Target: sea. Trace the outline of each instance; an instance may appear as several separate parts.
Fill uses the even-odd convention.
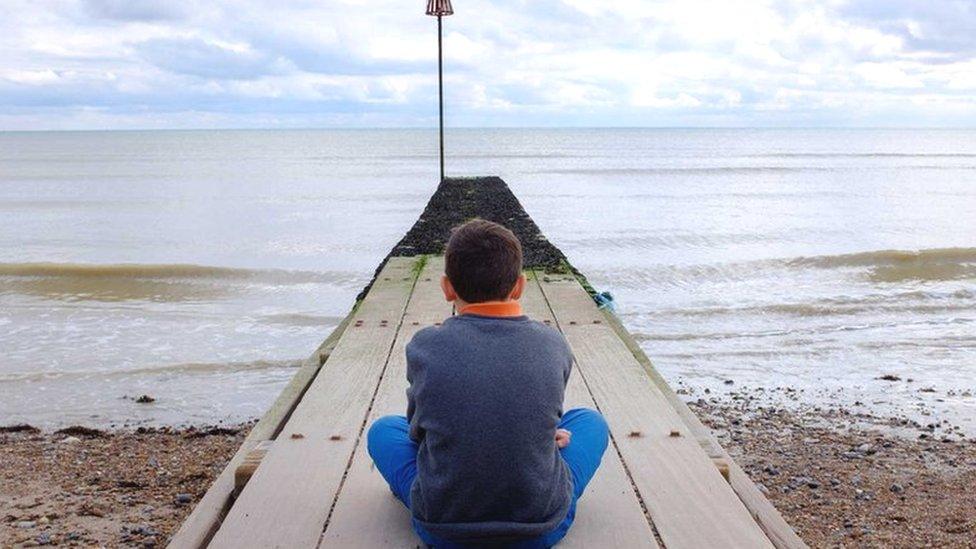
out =
[[[619,315],[663,375],[688,398],[732,398],[761,394],[778,406],[824,406],[957,426],[973,435],[976,427],[976,130],[904,129],[456,129],[446,133],[447,175],[499,175],[508,183],[540,228],[598,288],[613,293]],[[234,423],[259,417],[305,359],[342,319],[380,261],[418,217],[438,182],[437,133],[427,129],[370,130],[73,132],[0,133],[0,424],[28,423],[49,429],[74,423],[100,427]],[[156,400],[150,404],[136,402],[144,394]]]

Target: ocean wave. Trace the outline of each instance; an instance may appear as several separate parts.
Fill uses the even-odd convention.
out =
[[[640,176],[669,175],[673,176],[690,175],[706,176],[711,175],[731,175],[792,174],[806,172],[841,172],[871,170],[936,170],[967,171],[976,170],[976,165],[912,165],[877,166],[866,167],[853,165],[821,166],[804,165],[800,166],[729,166],[707,167],[660,167],[626,168],[611,167],[601,168],[559,168],[536,170],[528,173],[539,174],[601,176]]]
[[[296,313],[283,313],[261,316],[258,321],[266,324],[305,327],[328,326],[334,326],[338,324],[342,321],[342,317],[316,315]]]
[[[863,319],[857,324],[846,323],[844,319],[838,319],[836,323],[801,325],[797,327],[760,330],[741,329],[729,331],[659,332],[650,333],[634,332],[633,337],[639,342],[692,342],[697,341],[711,343],[724,340],[745,340],[778,339],[777,346],[789,345],[796,346],[812,345],[819,342],[832,341],[838,332],[869,331],[889,329],[895,327],[947,326],[972,323],[974,319],[962,318],[930,318],[911,320],[871,320]],[[976,336],[944,336],[933,340],[927,346],[943,346],[949,348],[976,345]]]
[[[202,300],[220,298],[254,286],[273,287],[312,284],[322,284],[354,288],[365,282],[355,273],[328,271],[318,272],[218,267],[187,264],[88,264],[66,263],[0,263],[0,293],[18,293],[51,299],[75,301],[83,300],[110,301],[144,300],[161,302]]]
[[[659,248],[678,249],[693,247],[714,247],[724,245],[767,242],[771,240],[770,236],[754,232],[719,233],[693,232],[681,233],[675,232],[670,234],[663,235],[643,234],[645,235],[621,234],[605,236],[595,235],[568,236],[560,239],[560,244],[576,249],[582,248],[605,251],[609,249],[632,250],[638,249],[642,250]]]
[[[861,252],[846,254],[801,257],[788,260],[788,264],[793,266],[829,268],[856,266],[880,266],[913,264],[976,263],[976,248],[956,248],[940,248],[916,250],[884,250]]]
[[[833,171],[833,167],[818,167],[812,166],[794,167],[772,166],[723,166],[721,167],[689,167],[685,168],[675,167],[621,168],[614,167],[598,168],[558,168],[538,170],[531,173],[540,174],[571,175],[611,175],[626,176],[655,175],[702,175],[727,174],[788,173],[806,171]]]
[[[249,269],[183,264],[103,264],[51,263],[40,262],[36,263],[0,263],[0,276],[39,277],[51,277],[104,278],[108,277],[162,279],[257,280],[290,283],[314,283],[325,282],[330,283],[357,277],[348,273],[330,272],[295,271],[269,269]]]
[[[963,280],[976,278],[976,248],[939,248],[912,251],[900,250],[885,250],[848,254],[797,258],[789,261],[787,265],[793,268],[816,268],[827,269],[857,267],[866,267],[870,269],[869,278],[875,282],[897,282],[913,280],[924,281],[928,280],[935,281]]]
[[[946,292],[909,291],[886,294],[871,294],[857,297],[849,296],[816,299],[805,302],[779,302],[736,305],[723,305],[656,309],[650,316],[654,319],[684,317],[707,319],[713,317],[732,317],[740,319],[747,317],[766,317],[770,315],[793,317],[821,317],[838,316],[907,314],[912,317],[926,314],[967,313],[976,312],[976,292],[963,289]],[[722,338],[716,334],[703,334],[696,332],[692,334],[672,336],[679,340],[709,337]],[[752,334],[756,336],[781,335],[778,330]],[[740,337],[744,332],[736,330],[734,337]],[[655,334],[652,338],[657,339],[662,336]]]
[[[237,362],[195,363],[183,363],[167,365],[139,367],[130,369],[41,372],[14,373],[0,375],[0,383],[28,382],[73,379],[94,378],[103,378],[168,374],[175,374],[194,375],[220,373],[235,373],[253,371],[284,369],[292,369],[300,367],[303,360],[261,360]]]
[[[634,289],[652,287],[684,287],[699,281],[719,281],[723,282],[753,280],[774,275],[781,276],[813,270],[853,270],[855,275],[876,283],[892,283],[912,281],[956,281],[976,278],[976,248],[936,248],[919,250],[882,250],[843,254],[755,260],[721,263],[682,265],[666,265],[637,269],[608,269],[591,271],[591,280],[611,280],[616,287]]]

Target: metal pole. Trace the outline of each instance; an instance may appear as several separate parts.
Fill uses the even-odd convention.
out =
[[[445,179],[444,138],[444,112],[443,89],[443,62],[442,39],[442,15],[437,15],[438,27],[438,61],[439,83],[439,108],[440,130],[440,179],[442,183]]]

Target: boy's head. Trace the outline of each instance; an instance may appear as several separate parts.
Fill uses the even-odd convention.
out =
[[[443,285],[446,298],[450,301],[461,300],[467,303],[478,303],[519,298],[524,284],[522,273],[522,249],[519,240],[510,230],[499,224],[479,219],[474,219],[454,229],[446,247],[445,256],[446,267]]]

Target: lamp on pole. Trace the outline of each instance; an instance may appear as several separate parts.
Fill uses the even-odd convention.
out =
[[[444,139],[444,113],[443,90],[443,58],[442,35],[442,17],[453,15],[453,9],[450,0],[428,0],[426,12],[426,16],[437,16],[438,34],[438,65],[439,87],[439,119],[440,123],[439,127],[440,157],[440,179],[442,183],[445,178]]]

